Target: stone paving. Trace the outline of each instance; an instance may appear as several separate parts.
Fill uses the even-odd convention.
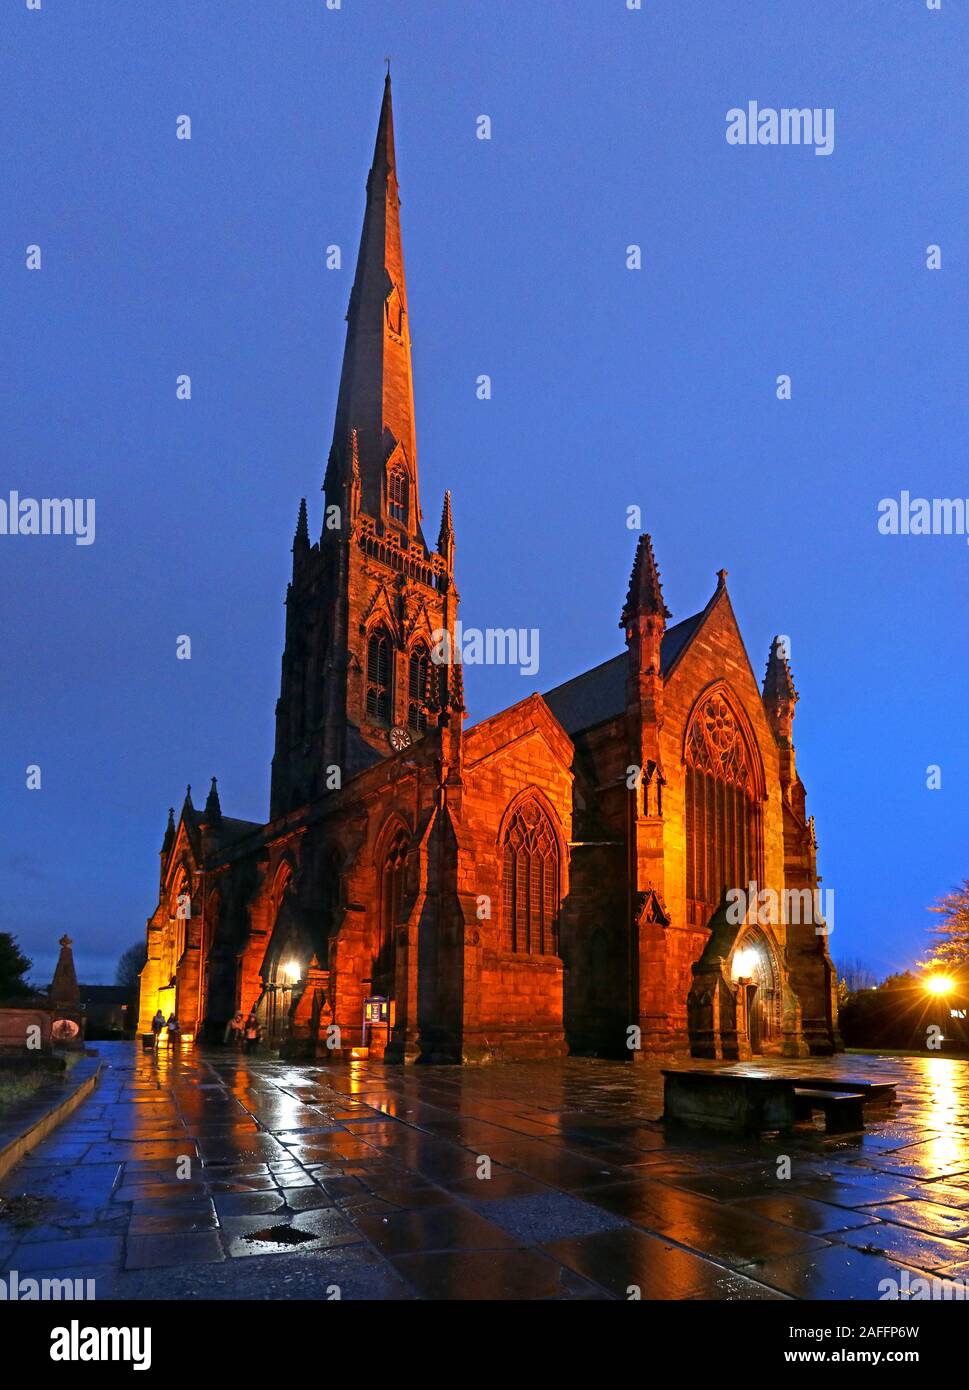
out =
[[[860,1076],[897,1082],[899,1106],[869,1111],[865,1135],[831,1140],[816,1129],[752,1141],[663,1129],[660,1067],[589,1060],[467,1068],[389,1068],[379,1064],[301,1065],[213,1050],[145,1055],[132,1044],[100,1044],[105,1065],[98,1088],[65,1124],[0,1184],[0,1194],[47,1198],[28,1226],[0,1219],[0,1276],[94,1278],[97,1298],[328,1298],[423,1299],[627,1299],[634,1288],[646,1299],[878,1299],[880,1281],[917,1273],[969,1278],[969,1064],[959,1059],[851,1056],[806,1063],[769,1063],[793,1074]]]

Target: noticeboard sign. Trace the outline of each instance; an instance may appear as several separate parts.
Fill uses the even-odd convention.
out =
[[[389,1021],[390,1001],[386,996],[370,996],[364,1000],[364,1020],[367,1025],[384,1024]]]

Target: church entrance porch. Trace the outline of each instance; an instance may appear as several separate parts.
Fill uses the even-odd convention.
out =
[[[743,939],[733,955],[733,978],[738,983],[742,1017],[738,1019],[738,1032],[745,1034],[751,1054],[758,1055],[775,1050],[780,1035],[780,989],[779,972],[771,949],[765,937],[760,932],[747,934]]]
[[[770,929],[731,921],[726,896],[710,922],[710,935],[700,959],[692,967],[693,978],[687,1003],[690,1049],[693,1056],[722,1060],[745,1060],[755,1055],[807,1056],[809,1049],[803,1033],[801,1005],[784,965],[781,950]]]

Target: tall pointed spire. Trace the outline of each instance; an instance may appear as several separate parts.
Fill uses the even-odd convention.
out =
[[[367,183],[367,201],[353,287],[347,315],[348,324],[336,416],[329,476],[334,487],[344,481],[351,465],[350,452],[351,431],[356,431],[362,489],[361,510],[377,521],[401,527],[410,538],[421,538],[417,483],[417,462],[409,322],[400,225],[390,74],[385,81],[372,164]]]
[[[389,66],[384,81],[384,89],[373,158],[372,169],[384,172],[395,169],[395,156],[391,80]]]

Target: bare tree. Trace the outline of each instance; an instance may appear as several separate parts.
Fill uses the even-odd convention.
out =
[[[123,953],[118,962],[115,983],[119,986],[133,989],[137,986],[140,973],[147,960],[147,948],[143,940],[132,945]]]
[[[871,989],[877,982],[874,973],[858,958],[844,959],[836,963],[836,967],[839,980],[839,993],[843,990],[845,994],[852,994],[864,989]]]

